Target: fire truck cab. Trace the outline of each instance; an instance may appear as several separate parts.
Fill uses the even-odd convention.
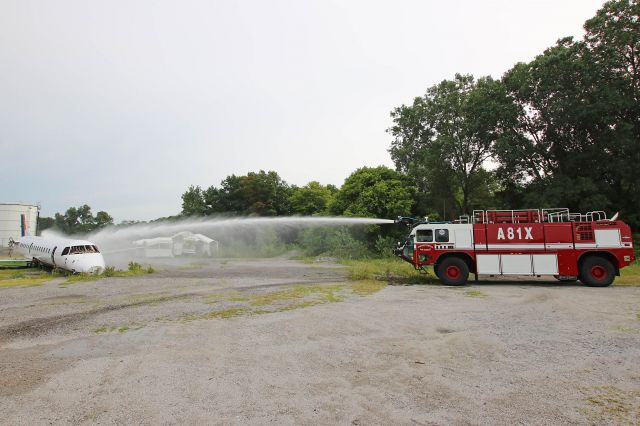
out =
[[[617,219],[617,214],[609,220],[601,210],[584,214],[572,213],[566,208],[551,209],[507,210],[478,210],[453,222],[415,222],[405,242],[398,245],[395,254],[411,264],[418,270],[425,270],[425,266],[433,266],[435,273],[443,283],[450,285],[461,285],[467,282],[469,274],[494,276],[505,275],[552,276],[561,281],[580,281],[589,286],[609,286],[621,269],[635,260],[630,227]],[[399,218],[399,222],[411,222],[404,218]]]

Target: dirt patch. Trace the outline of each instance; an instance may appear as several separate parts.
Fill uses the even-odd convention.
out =
[[[75,324],[95,316],[109,312],[156,303],[172,301],[173,300],[194,297],[196,293],[191,294],[182,294],[170,296],[153,297],[149,297],[143,300],[137,300],[130,302],[111,305],[85,311],[39,318],[18,322],[4,327],[0,327],[0,344],[4,343],[13,339],[28,337],[35,337],[70,328]],[[69,300],[69,297],[61,296],[56,300]],[[80,296],[74,296],[71,300],[78,300]],[[85,297],[80,300],[86,300]]]
[[[22,349],[18,350],[12,349],[5,349],[1,351],[0,364],[0,397],[14,396],[26,393],[48,382],[52,375],[72,366],[68,359],[62,359],[52,356],[47,352],[47,348],[37,347],[38,348]]]

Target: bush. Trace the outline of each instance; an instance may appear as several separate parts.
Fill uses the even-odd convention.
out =
[[[396,238],[390,236],[386,237],[379,235],[376,240],[374,245],[375,247],[375,251],[380,257],[385,258],[390,258],[394,257],[393,250],[396,244],[397,240]]]
[[[140,273],[142,270],[142,265],[139,264],[139,263],[131,261],[131,262],[128,263],[128,270],[133,273]]]
[[[308,229],[300,233],[299,242],[299,246],[307,256],[315,256],[322,255],[336,257],[343,259],[359,259],[372,257],[372,254],[369,250],[366,244],[362,241],[355,239],[346,227],[340,227],[338,228],[320,228]]]

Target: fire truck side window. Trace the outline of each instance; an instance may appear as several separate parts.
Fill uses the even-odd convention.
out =
[[[424,230],[416,230],[416,242],[433,242],[433,230],[431,229],[428,229]]]
[[[437,229],[436,232],[436,242],[448,242],[449,240],[449,231],[446,229]]]

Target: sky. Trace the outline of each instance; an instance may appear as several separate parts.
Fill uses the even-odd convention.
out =
[[[243,175],[250,171],[275,170],[286,182],[300,186],[312,180],[340,186],[348,175],[361,166],[393,165],[388,152],[392,137],[384,131],[391,126],[390,111],[424,93],[427,88],[458,73],[499,77],[517,62],[529,61],[564,36],[582,37],[584,24],[604,3],[600,0],[388,0],[165,1],[161,0],[99,1],[0,0],[0,202],[20,201],[42,204],[41,215],[49,216],[83,204],[108,212],[117,220],[148,220],[181,212],[181,195],[190,185],[217,186],[229,174]]]

